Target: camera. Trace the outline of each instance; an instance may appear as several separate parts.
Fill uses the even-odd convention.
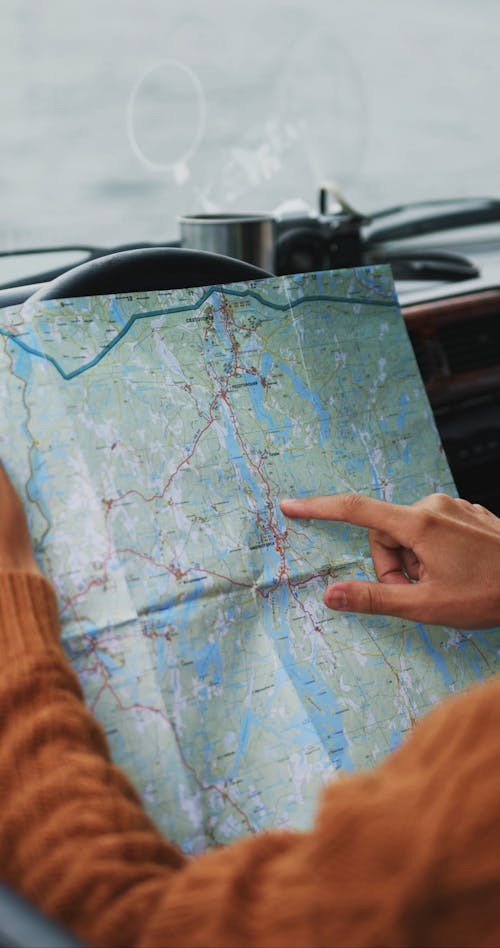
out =
[[[363,263],[363,248],[361,234],[361,226],[366,220],[344,202],[340,203],[336,194],[336,206],[334,210],[329,209],[328,200],[331,190],[323,187],[319,193],[319,213],[287,212],[280,216],[279,211],[275,218],[274,231],[274,272],[281,275],[286,274],[358,266]]]

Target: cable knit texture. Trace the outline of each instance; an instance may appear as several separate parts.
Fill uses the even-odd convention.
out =
[[[105,736],[84,705],[80,686],[59,645],[56,599],[48,582],[34,574],[0,574],[0,730],[0,863],[4,880],[91,945],[155,948],[201,946],[305,948],[311,946],[495,946],[500,944],[500,682],[495,680],[443,704],[416,727],[406,743],[373,772],[338,779],[324,792],[313,831],[306,833],[269,832],[189,860],[163,838],[150,821],[127,777],[111,762]]]

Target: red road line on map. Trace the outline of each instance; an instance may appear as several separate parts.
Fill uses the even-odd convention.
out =
[[[263,589],[256,590],[263,599],[268,599],[277,586],[285,579],[294,598],[316,631],[322,632],[313,621],[306,608],[293,591],[295,585],[288,576],[285,547],[287,531],[281,533],[274,521],[270,486],[263,471],[264,454],[260,454],[258,460],[253,459],[241,434],[229,396],[230,381],[243,370],[239,361],[239,347],[230,330],[230,306],[223,307],[223,318],[233,355],[231,371],[224,378],[219,376],[212,365],[212,376],[206,363],[207,376],[212,386],[216,383],[208,414],[204,416],[205,424],[197,433],[191,448],[172,473],[161,492],[148,496],[133,487],[117,498],[104,499],[106,525],[107,529],[111,508],[130,495],[139,496],[147,503],[164,498],[173,481],[180,471],[194,456],[202,438],[214,422],[214,411],[218,401],[222,401],[227,408],[236,438],[249,465],[261,481],[266,498],[269,517],[265,520],[258,511],[256,515],[257,524],[263,531],[267,530],[274,538],[274,544],[281,563],[275,582],[267,591]],[[240,814],[250,831],[255,831],[248,816],[226,791],[214,784],[204,784],[193,766],[187,761],[173,722],[160,709],[138,703],[127,706],[122,701],[111,684],[105,663],[99,660],[97,653],[98,645],[88,636],[95,658],[94,671],[98,669],[103,678],[103,682],[94,699],[94,706],[106,689],[112,695],[117,705],[122,711],[141,710],[160,715],[171,728],[180,758],[184,766],[192,775],[198,787],[204,792],[214,791]],[[108,553],[104,561],[104,577],[90,581],[86,587],[68,601],[67,605],[74,611],[75,600],[94,586],[103,586],[108,579],[106,564],[113,555],[126,554],[146,560],[154,567],[167,573],[179,580],[191,572],[199,572],[215,577],[230,584],[250,589],[254,588],[254,584],[236,581],[219,572],[192,567],[184,569],[155,561],[152,557],[131,548],[113,549],[108,529]],[[203,417],[196,399],[187,385],[183,388],[194,402],[199,416]],[[255,367],[251,366],[245,372],[259,377],[264,386],[264,381]]]
[[[225,300],[221,306],[226,333],[230,342],[233,355],[233,362],[231,370],[224,379],[219,376],[212,365],[212,376],[205,361],[207,375],[210,383],[216,382],[218,390],[214,389],[214,397],[210,405],[208,419],[205,425],[197,434],[189,452],[179,463],[170,476],[161,492],[147,496],[136,488],[131,488],[118,497],[104,500],[106,522],[112,507],[119,504],[123,499],[131,495],[139,496],[147,503],[164,498],[172,483],[182,468],[192,459],[203,436],[213,423],[215,405],[219,399],[223,401],[229,413],[235,435],[249,464],[259,477],[264,487],[270,516],[266,523],[257,512],[256,519],[262,530],[266,529],[274,536],[275,548],[281,558],[281,564],[274,589],[287,575],[286,555],[283,545],[284,537],[275,524],[272,513],[271,488],[262,471],[263,455],[257,464],[249,453],[239,430],[234,411],[228,396],[230,380],[236,377],[242,369],[238,356],[239,347],[230,329],[230,313],[233,309]],[[149,561],[157,568],[162,568],[178,578],[191,570],[186,570],[181,573],[165,564],[158,564],[151,558],[137,552],[136,554]],[[241,585],[251,589],[251,584],[239,583],[225,576],[213,572],[212,575],[216,575],[235,585]],[[194,401],[200,414],[198,403],[192,394],[189,386],[182,386]],[[244,370],[261,378],[256,368],[252,366]],[[133,553],[132,549],[115,551]],[[204,331],[207,340],[209,328]],[[269,593],[262,593],[266,598]]]
[[[164,711],[149,705],[141,704],[137,702],[129,705],[124,704],[110,682],[107,670],[103,662],[101,666],[105,680],[96,694],[91,706],[93,711],[104,690],[110,691],[119,709],[124,712],[136,710],[146,711],[159,716],[168,724],[174,737],[177,749],[183,765],[192,775],[198,787],[204,792],[214,791],[229,805],[238,812],[246,824],[250,832],[256,833],[256,829],[252,824],[249,817],[239,804],[234,801],[229,792],[212,783],[206,785],[198,775],[194,767],[187,761],[174,723]],[[206,829],[207,833],[213,838],[210,830]]]

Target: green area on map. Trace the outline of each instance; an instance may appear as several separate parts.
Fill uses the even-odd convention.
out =
[[[332,578],[373,577],[365,531],[342,524],[287,521],[278,508],[279,497],[354,490],[406,504],[437,490],[455,493],[387,268],[377,267],[269,279],[220,287],[30,303],[0,311],[0,395],[5,409],[0,418],[0,453],[25,502],[39,562],[58,590],[65,647],[84,687],[87,701],[107,732],[115,760],[129,772],[156,823],[189,852],[271,826],[308,826],[322,785],[342,770],[370,766],[399,741],[417,717],[443,696],[497,670],[500,633],[466,633],[385,618],[332,613],[322,604],[322,592]]]

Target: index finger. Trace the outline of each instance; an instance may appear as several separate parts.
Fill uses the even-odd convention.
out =
[[[375,499],[357,493],[301,498],[287,498],[280,501],[280,508],[285,515],[290,517],[329,520],[345,522],[390,534],[404,545],[410,545],[408,532],[413,522],[409,507]]]

